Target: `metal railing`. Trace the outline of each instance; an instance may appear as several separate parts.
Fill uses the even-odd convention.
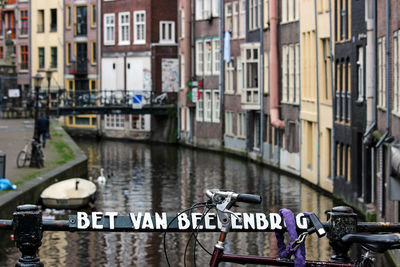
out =
[[[0,219],[0,230],[13,231],[13,237],[16,245],[22,254],[16,266],[43,266],[37,255],[42,242],[43,231],[97,232],[129,232],[133,233],[146,232],[190,232],[194,231],[201,232],[220,232],[215,214],[211,218],[208,225],[203,221],[197,223],[202,226],[196,228],[192,220],[187,220],[187,224],[184,228],[179,226],[178,220],[173,217],[162,218],[159,216],[152,216],[152,223],[156,225],[159,221],[158,227],[149,227],[148,222],[133,223],[132,217],[137,216],[131,213],[129,216],[121,216],[116,213],[102,213],[96,212],[96,215],[90,216],[84,212],[80,212],[76,215],[70,215],[68,220],[43,220],[41,211],[37,205],[20,205],[13,214],[12,220],[4,220]],[[366,232],[372,233],[389,232],[395,233],[400,231],[400,223],[379,223],[357,222],[357,216],[351,208],[342,206],[333,208],[327,213],[328,221],[320,225],[326,230],[328,239],[333,251],[331,258],[336,260],[336,262],[345,262],[349,260],[348,253],[351,247],[342,243],[342,237],[348,234]],[[280,226],[277,228],[273,228],[271,223],[267,230],[265,227],[259,228],[255,226],[246,228],[242,227],[238,227],[231,230],[238,232],[264,232],[287,231],[282,217],[277,221],[276,217],[281,215],[273,214],[274,220]],[[314,224],[307,219],[307,225],[300,228],[297,223],[297,228],[298,232],[305,232]],[[271,216],[265,215],[265,219],[270,222],[272,221]],[[243,224],[243,222],[237,222],[237,224]]]

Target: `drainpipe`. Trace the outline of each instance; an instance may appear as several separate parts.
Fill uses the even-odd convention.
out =
[[[320,110],[319,89],[319,62],[318,35],[318,21],[317,4],[317,0],[314,0],[315,31],[315,42],[316,48],[315,52],[316,54],[316,84],[317,116],[317,184],[319,187],[320,183]]]
[[[191,20],[189,23],[190,28],[188,27],[190,31],[187,36],[190,36],[190,39],[188,38],[187,50],[185,49],[185,55],[188,50],[189,52],[189,47],[191,53],[187,53],[189,55],[189,59],[194,58],[195,58],[195,40],[194,42],[195,37],[195,33],[194,29],[195,25],[195,1],[193,0],[192,1],[188,0],[188,3],[192,3],[190,5],[191,7],[189,11]],[[189,108],[189,116],[190,128],[189,139],[191,144],[193,145],[193,141],[194,133],[193,135],[195,124],[195,115],[194,113],[192,117],[192,112],[190,112],[194,109]],[[191,77],[195,75],[195,62],[194,60],[190,60],[190,73],[188,78],[191,79]],[[185,97],[186,99],[186,107],[188,107],[188,91],[192,89],[191,88],[186,91]],[[187,13],[185,11],[185,19],[186,17]]]
[[[277,0],[270,0],[270,28],[271,26],[270,35],[270,94],[270,110],[271,122],[272,126],[280,130],[284,130],[286,124],[279,118],[279,71],[278,42],[278,5]]]
[[[334,62],[335,62],[333,52],[333,43],[332,16],[332,2],[333,1],[329,0],[329,10],[330,32],[330,43],[329,41],[330,49],[330,58],[331,68],[330,72],[331,76],[331,95],[332,103],[336,103],[334,102],[335,99],[334,80],[335,82],[333,69],[335,65]],[[335,131],[336,109],[336,105],[334,104],[332,106],[332,128],[331,153],[332,157],[331,162],[331,172],[332,184],[334,180],[334,177],[336,177],[336,152]]]
[[[366,65],[366,85],[367,89],[366,93],[367,105],[367,125],[369,125],[366,131],[363,136],[364,138],[363,142],[365,146],[370,146],[372,142],[372,138],[371,133],[376,127],[377,116],[376,107],[377,103],[376,99],[377,83],[376,85],[377,77],[376,65],[377,61],[377,49],[376,51],[377,43],[377,4],[376,0],[366,0],[367,14],[366,13],[367,18],[366,20],[367,30]]]
[[[390,0],[386,0],[386,19],[385,17],[386,23],[386,55],[385,69],[386,73],[385,77],[386,89],[386,122],[386,131],[376,145],[376,148],[378,148],[382,145],[385,140],[389,135],[390,131],[390,99],[389,100],[390,94],[390,41]]]
[[[224,66],[225,68],[224,59],[224,51],[225,47],[224,32],[225,25],[224,18],[224,1],[221,0],[219,4],[220,4],[219,9],[219,14],[220,18],[219,23],[219,31],[220,55],[220,67],[219,84],[220,106],[221,139],[221,146],[224,147],[225,124],[224,104],[225,100],[224,95],[225,79]]]
[[[259,32],[260,44],[260,67],[259,65],[260,73],[260,80],[258,86],[259,84],[260,90],[260,136],[259,134],[260,142],[260,152],[261,160],[263,159],[264,149],[263,138],[264,140],[264,42],[263,38],[264,18],[264,1],[261,1],[261,3],[260,10],[261,8],[260,17],[260,28]]]

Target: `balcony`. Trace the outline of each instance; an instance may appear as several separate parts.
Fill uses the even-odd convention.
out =
[[[70,74],[79,75],[87,75],[88,73],[88,59],[84,58],[76,58],[78,59],[74,62],[71,62],[71,66],[69,67],[70,73]]]
[[[260,103],[259,88],[244,88],[242,92],[241,99],[242,108],[244,109],[251,110],[258,110],[260,107]]]

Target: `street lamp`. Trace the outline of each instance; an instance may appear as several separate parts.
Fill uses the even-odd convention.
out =
[[[49,121],[50,119],[50,86],[51,78],[53,70],[49,69],[48,69],[44,72],[46,72],[46,77],[48,82],[47,99],[46,117]],[[50,138],[50,132],[48,128],[46,133],[48,138]]]
[[[31,151],[31,156],[30,167],[40,167],[39,163],[39,159],[37,157],[38,154],[36,145],[33,143],[38,142],[39,142],[38,119],[39,105],[39,93],[41,86],[42,81],[44,77],[42,76],[38,73],[33,77],[35,93],[36,94],[35,99],[36,99],[35,104],[34,125],[34,133],[33,138],[34,140],[31,145],[32,146]]]

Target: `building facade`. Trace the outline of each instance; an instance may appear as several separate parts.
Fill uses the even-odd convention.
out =
[[[39,0],[37,1],[30,1],[31,20],[30,29],[31,36],[30,49],[31,53],[30,60],[31,58],[30,73],[32,77],[39,73],[43,76],[45,76],[45,70],[51,70],[52,74],[50,87],[50,91],[64,89],[64,25],[63,20],[64,16],[63,11],[63,6],[64,2],[60,0],[52,1]],[[46,93],[49,85],[43,80],[41,93]],[[55,106],[57,99],[51,98],[50,105]]]
[[[178,69],[176,27],[177,11],[177,3],[169,3],[160,0],[146,1],[137,1],[125,0],[123,1],[102,1],[102,39],[101,70],[102,76],[101,85],[102,95],[109,99],[113,95],[111,106],[122,102],[134,104],[132,99],[137,95],[141,96],[139,105],[151,103],[158,96],[164,93],[167,98],[176,99],[174,95],[178,90]],[[124,137],[136,139],[149,139],[151,135],[151,115],[105,115],[103,122],[103,132],[106,136],[115,137]],[[128,94],[130,98],[124,99],[120,98],[124,94]]]
[[[91,0],[80,2],[69,0],[65,0],[64,13],[65,33],[64,31],[65,71],[65,87],[67,91],[67,96],[74,99],[84,105],[100,104],[99,98],[95,97],[99,94],[100,82],[99,70],[100,63],[98,62],[100,51],[100,47],[98,31],[99,25],[98,20],[100,12],[98,0]],[[97,131],[99,127],[99,116],[93,115],[82,115],[80,116],[67,116],[64,123],[65,127],[81,128],[86,131],[91,130]]]

